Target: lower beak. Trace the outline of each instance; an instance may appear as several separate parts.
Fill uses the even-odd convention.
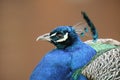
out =
[[[44,34],[40,36],[36,39],[36,41],[41,40],[51,41],[50,37],[50,33],[45,33],[47,34]]]

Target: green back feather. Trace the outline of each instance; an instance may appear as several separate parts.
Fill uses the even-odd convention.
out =
[[[88,44],[89,45],[96,50],[97,54],[98,53],[102,51],[103,52],[116,47],[116,46],[111,44],[107,44],[103,43],[105,44],[101,43],[95,42],[96,43]]]

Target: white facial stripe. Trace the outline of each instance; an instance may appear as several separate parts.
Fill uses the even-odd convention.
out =
[[[50,35],[51,37],[56,35],[58,33],[53,33],[55,34]]]
[[[57,42],[62,42],[66,40],[67,40],[68,36],[68,33],[66,33],[63,38],[56,41]]]

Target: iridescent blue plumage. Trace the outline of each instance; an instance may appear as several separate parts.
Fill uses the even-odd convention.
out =
[[[86,44],[81,41],[78,34],[75,31],[73,27],[69,26],[60,26],[55,29],[48,35],[47,36],[47,40],[49,35],[49,41],[52,43],[56,46],[56,49],[54,49],[46,54],[40,62],[33,71],[31,75],[30,80],[73,80],[72,78],[72,74],[79,68],[81,68],[89,62],[96,53],[96,52],[93,48]],[[85,76],[81,75],[79,77],[80,80],[87,80]],[[46,37],[45,35],[44,37]]]
[[[54,49],[47,53],[42,59],[33,71],[30,77],[30,80],[74,80],[73,73],[74,75],[74,71],[75,73],[77,69],[81,69],[90,62],[96,53],[96,52],[93,48],[81,41],[79,35],[85,36],[83,35],[88,32],[90,32],[89,31],[87,27],[84,27],[80,29],[76,29],[76,27],[74,26],[59,26],[52,31],[51,32],[44,35],[38,37],[37,40],[42,39],[42,40],[46,40],[50,42],[56,46],[56,49]],[[84,13],[82,13],[83,16],[89,26],[88,26],[90,29],[93,35],[93,39],[96,40],[98,36],[94,25],[89,25],[92,24],[89,19],[87,15]],[[87,80],[87,79],[84,75],[80,74],[78,75],[77,76],[77,80]],[[79,30],[81,34],[78,34]]]

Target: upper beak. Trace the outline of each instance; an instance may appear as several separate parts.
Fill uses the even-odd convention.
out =
[[[50,37],[50,33],[47,33],[42,35],[38,37],[37,37],[36,41],[41,40],[51,41]]]

